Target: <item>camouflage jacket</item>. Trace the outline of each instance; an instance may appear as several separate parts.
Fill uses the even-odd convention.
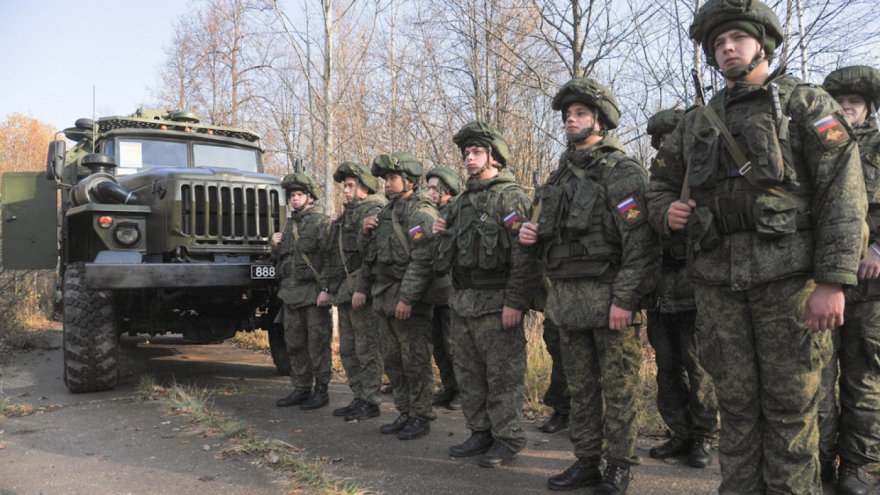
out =
[[[288,219],[279,244],[273,251],[276,262],[276,275],[279,279],[279,290],[278,297],[286,303],[299,307],[317,304],[318,293],[321,289],[315,275],[320,274],[324,265],[324,251],[322,247],[328,231],[329,220],[322,207],[316,204],[302,213],[293,212]],[[293,236],[295,230],[298,236]]]
[[[854,129],[853,133],[858,143],[859,152],[868,199],[868,212],[867,221],[870,235],[869,242],[880,248],[880,132],[875,121],[869,118],[866,122]],[[880,300],[880,279],[873,280],[860,280],[858,287],[847,288],[846,295],[848,301]]]
[[[537,250],[547,265],[546,276],[553,280],[565,278],[588,279],[602,282],[595,287],[605,287],[611,291],[610,300],[614,305],[627,310],[638,311],[655,287],[659,277],[660,253],[657,236],[648,224],[644,194],[648,184],[647,173],[638,161],[627,156],[621,142],[613,137],[606,137],[603,141],[585,150],[568,149],[560,159],[560,164],[536,194],[536,200],[543,202],[539,223]],[[607,313],[611,306],[595,309]]]
[[[393,315],[398,300],[412,306],[422,300],[433,278],[431,259],[433,252],[433,242],[432,227],[438,213],[428,192],[416,190],[414,194],[405,199],[388,202],[378,214],[379,225],[368,234],[360,233],[359,244],[364,254],[364,261],[358,286],[370,285],[375,309],[386,316]],[[392,224],[393,215],[397,217],[397,221],[408,244],[409,254]]]
[[[322,277],[325,283],[330,290],[334,304],[350,303],[352,293],[349,289],[348,277],[350,276],[354,285],[354,291],[366,294],[370,294],[370,286],[357,276],[363,262],[363,256],[358,247],[358,240],[365,218],[377,215],[386,203],[386,199],[380,195],[373,194],[361,199],[356,199],[343,205],[344,210],[341,218],[331,224],[329,234],[326,238],[323,248],[326,254],[326,261]],[[340,252],[340,235],[342,240],[342,252]]]
[[[499,311],[505,306],[528,312],[533,292],[539,281],[535,260],[518,241],[519,228],[525,220],[530,208],[531,201],[509,172],[503,170],[495,177],[487,179],[467,179],[465,191],[452,202],[446,214],[447,229],[435,238],[434,268],[437,273],[451,272],[455,291],[449,302],[454,311],[463,317],[475,317]]]
[[[690,268],[694,280],[706,284],[728,285],[734,290],[745,290],[776,279],[805,274],[822,283],[855,284],[866,208],[864,183],[860,171],[856,146],[842,110],[824,90],[789,76],[772,74],[763,85],[740,84],[720,91],[709,102],[751,163],[750,173],[761,188],[755,187],[741,173],[718,132],[699,108],[688,113],[658,152],[648,194],[650,222],[658,231],[669,233],[666,213],[670,204],[679,199],[686,173],[696,207],[686,227],[693,258]],[[797,201],[767,191],[768,186],[785,190],[807,207],[799,213]],[[778,87],[781,115],[776,115],[771,83]]]

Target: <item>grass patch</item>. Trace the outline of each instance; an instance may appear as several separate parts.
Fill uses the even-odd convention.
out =
[[[16,404],[11,402],[11,398],[2,392],[2,384],[0,384],[0,419],[4,419],[8,417],[21,416],[27,415],[33,413],[34,409],[33,406],[22,404]]]
[[[233,420],[217,412],[211,410],[209,406],[217,392],[204,388],[196,388],[175,383],[166,388],[157,383],[152,377],[145,375],[140,378],[138,389],[145,400],[160,400],[176,414],[189,416],[191,422],[205,428],[209,434],[218,434],[230,439],[233,446],[218,454],[218,458],[245,454],[263,458],[276,470],[289,476],[290,493],[296,493],[305,488],[311,493],[353,495],[367,494],[371,492],[351,484],[335,480],[326,470],[324,459],[313,462],[304,461],[301,450],[288,443],[275,439],[260,439],[254,430],[242,421]]]
[[[268,332],[261,329],[257,329],[251,332],[238,331],[233,338],[233,343],[244,348],[260,350],[268,350],[270,346],[269,343]]]

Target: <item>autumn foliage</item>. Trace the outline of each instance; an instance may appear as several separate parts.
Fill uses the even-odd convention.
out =
[[[37,171],[44,170],[46,165],[46,155],[48,144],[54,139],[55,129],[33,118],[15,113],[8,116],[4,121],[0,122],[0,173],[15,171]]]

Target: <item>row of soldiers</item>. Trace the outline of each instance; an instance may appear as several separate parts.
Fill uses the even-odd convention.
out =
[[[512,157],[505,140],[491,124],[471,121],[454,135],[468,178],[460,195],[453,170],[433,169],[427,183],[442,211],[422,187],[423,166],[413,154],[404,152],[378,155],[370,166],[344,162],[333,176],[344,188],[344,212],[326,216],[319,205],[320,189],[308,175],[292,173],[283,180],[293,211],[284,232],[273,236],[294,391],[277,405],[315,409],[327,405],[330,374],[330,304],[339,309],[340,354],[355,400],[332,413],[350,420],[378,417],[382,369],[391,381],[398,417],[379,431],[407,441],[427,435],[434,418],[431,349],[448,345],[455,377],[444,388],[457,392],[471,437],[448,449],[452,457],[478,456],[481,467],[507,464],[526,445],[521,420],[526,353],[522,314],[536,307],[542,276],[550,281],[544,306],[545,336],[554,359],[555,396],[571,397],[556,404],[551,431],[568,425],[577,462],[547,482],[552,491],[594,486],[598,495],[626,494],[634,467],[642,354],[639,333],[643,308],[650,305],[649,337],[657,355],[659,410],[675,436],[649,453],[655,458],[687,455],[690,465],[701,468],[711,462],[711,445],[720,433],[721,494],[822,494],[821,480],[839,477],[838,493],[863,495],[873,492],[863,466],[880,460],[880,282],[880,134],[869,118],[880,103],[880,72],[868,67],[848,67],[829,74],[824,90],[768,67],[784,35],[774,11],[757,0],[709,0],[699,9],[689,32],[727,83],[705,106],[659,113],[648,122],[653,145],[659,149],[649,174],[609,132],[618,126],[620,115],[614,93],[592,79],[577,77],[564,84],[551,103],[561,113],[568,145],[556,168],[531,200],[507,169]],[[432,339],[433,320],[448,316],[447,338]],[[840,413],[834,391],[839,369]],[[384,180],[385,198],[378,196],[378,177]]]

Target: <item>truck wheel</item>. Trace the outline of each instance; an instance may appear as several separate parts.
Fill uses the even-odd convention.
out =
[[[112,306],[112,292],[89,290],[85,288],[85,271],[83,263],[72,263],[66,269],[63,280],[64,294],[63,321],[64,381],[70,391],[75,393],[100,391],[115,388],[118,380],[118,339],[117,324]]]
[[[284,338],[283,326],[279,324],[270,324],[268,332],[268,336],[271,355],[278,374],[284,376],[290,376],[292,369]]]

